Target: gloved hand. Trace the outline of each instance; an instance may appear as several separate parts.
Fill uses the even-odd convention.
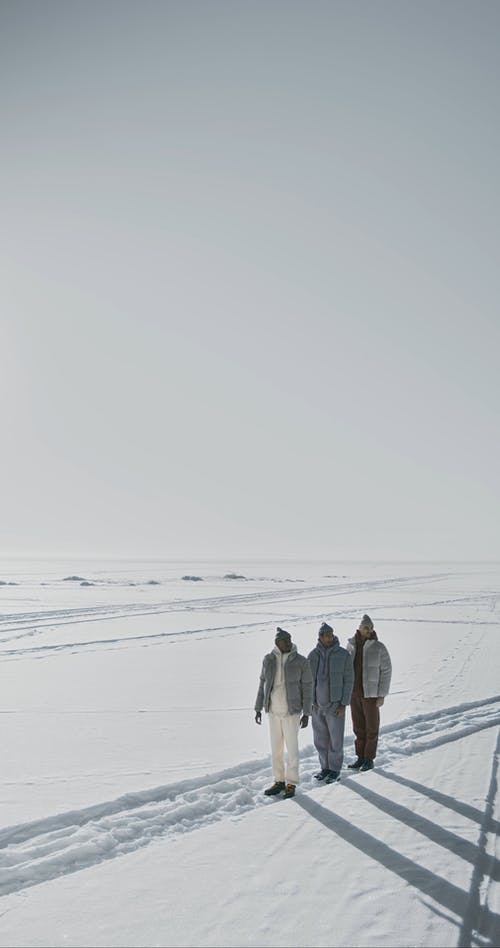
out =
[[[345,714],[345,706],[341,704],[340,703],[337,709],[336,708],[335,715],[338,716],[344,716]]]
[[[300,728],[302,729],[307,727],[309,718],[308,715],[304,715],[301,717],[300,724]]]
[[[376,701],[376,705],[377,707],[381,707],[384,703],[384,697],[377,697]]]
[[[255,714],[255,723],[259,725],[261,725],[262,721],[262,715],[260,711],[256,711]]]

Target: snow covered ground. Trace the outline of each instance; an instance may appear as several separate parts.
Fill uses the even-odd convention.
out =
[[[448,946],[500,946],[500,895],[498,762],[500,749],[500,564],[485,563],[349,563],[289,562],[205,563],[22,561],[0,562],[0,946]],[[267,799],[262,792],[271,780],[267,721],[257,728],[252,712],[263,654],[272,648],[276,624],[289,629],[302,654],[314,647],[320,622],[329,620],[344,645],[365,610],[374,618],[378,634],[390,650],[394,668],[391,693],[383,708],[379,753],[373,773],[353,774],[345,768],[341,782],[324,788],[312,780],[317,764],[310,727],[301,733],[301,785],[294,800]],[[353,755],[352,731],[347,720],[345,764]]]

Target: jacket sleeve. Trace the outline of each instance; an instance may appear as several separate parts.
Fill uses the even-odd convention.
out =
[[[314,649],[308,654],[307,659],[309,663],[312,675],[312,706],[314,705],[316,697],[315,693],[316,687],[315,689],[316,681],[315,683],[316,673],[316,655]]]
[[[260,676],[259,685],[257,696],[255,701],[254,710],[257,711],[262,711],[264,703],[264,695],[265,673],[265,662],[264,660]]]
[[[345,707],[350,704],[351,697],[354,683],[354,670],[353,661],[350,652],[346,652],[344,667],[343,688],[341,702]]]
[[[388,650],[381,642],[379,676],[378,697],[384,697],[389,693],[392,671],[392,665]]]
[[[302,682],[302,702],[303,714],[307,716],[311,716],[312,707],[313,685],[313,680],[311,668],[308,659],[305,659],[302,671],[301,684]]]

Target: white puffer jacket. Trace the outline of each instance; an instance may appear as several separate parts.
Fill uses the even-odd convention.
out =
[[[368,639],[363,646],[363,693],[365,698],[385,697],[389,692],[392,670],[391,660],[386,646],[377,639]],[[356,650],[356,638],[352,637],[347,643],[346,647],[354,661]]]

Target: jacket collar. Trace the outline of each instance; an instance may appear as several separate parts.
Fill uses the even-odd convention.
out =
[[[282,653],[279,649],[277,645],[274,646],[271,654],[275,655],[277,658],[281,658],[282,655],[286,655],[288,660],[296,656],[297,652],[297,648],[294,642],[292,645],[290,652],[286,653]]]
[[[323,644],[319,640],[314,649],[321,655],[336,651],[340,647],[339,638],[335,635],[333,640],[333,644],[329,648],[325,648]]]

